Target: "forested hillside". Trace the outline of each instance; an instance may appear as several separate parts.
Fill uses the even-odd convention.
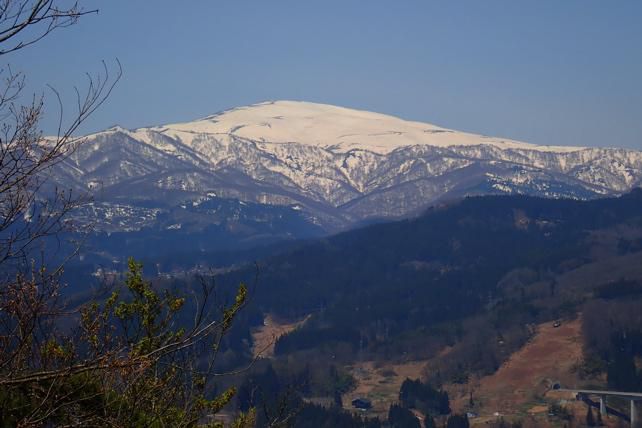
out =
[[[314,345],[327,336],[333,338],[332,327],[337,327],[344,336],[343,341],[366,340],[371,347],[417,328],[431,328],[487,310],[492,310],[499,321],[515,312],[531,318],[528,322],[559,316],[564,308],[580,299],[580,294],[558,287],[555,278],[563,273],[608,257],[614,258],[637,252],[642,241],[636,235],[642,223],[642,192],[635,192],[620,198],[586,202],[519,197],[490,197],[472,198],[432,209],[417,219],[372,226],[331,237],[260,262],[259,285],[256,290],[255,303],[262,311],[293,319],[310,314],[315,314],[305,329],[280,342],[276,352],[305,346],[305,331],[317,329],[326,333],[314,335]],[[527,282],[541,289],[544,281],[551,303],[545,307],[533,307],[534,290]],[[254,271],[250,269],[229,274],[222,282],[246,277]],[[615,288],[602,284],[590,284],[584,292],[600,286],[599,297]],[[629,288],[627,293],[636,293],[635,287]],[[529,310],[521,310],[518,305],[525,305]],[[507,306],[507,299],[515,300]]]
[[[216,277],[218,298],[231,302],[238,282],[248,283],[251,298],[219,346],[218,367],[226,371],[252,363],[253,333],[266,319],[297,323],[298,327],[275,340],[273,358],[254,365],[251,371],[234,381],[242,383],[236,401],[236,409],[265,408],[258,425],[278,417],[297,414],[295,425],[304,426],[312,419],[345,426],[376,426],[391,417],[406,421],[409,411],[428,413],[444,423],[450,410],[444,388],[453,385],[466,385],[474,378],[492,375],[536,334],[536,325],[560,320],[567,322],[581,315],[584,357],[576,363],[576,378],[587,384],[632,390],[642,387],[642,377],[636,363],[641,355],[642,324],[636,315],[642,301],[642,190],[619,197],[591,201],[555,200],[518,196],[475,197],[436,206],[414,219],[373,225],[320,240],[271,247],[279,253],[242,268],[233,268]],[[391,366],[408,361],[430,361],[430,367],[412,373],[424,383],[406,383],[398,398],[399,385],[390,400],[400,404],[377,420],[346,417],[340,409],[352,407],[344,398],[356,396],[355,367],[366,361],[379,367],[383,381],[393,376]],[[161,288],[199,288],[199,281],[184,276],[159,278]],[[441,399],[439,406],[429,403]]]
[[[642,302],[642,192],[638,191],[620,197],[592,201],[554,200],[526,197],[479,197],[434,207],[417,219],[371,226],[318,241],[261,261],[252,309],[256,323],[259,312],[294,321],[310,316],[300,327],[276,340],[276,357],[290,362],[276,371],[290,376],[308,373],[331,362],[339,367],[361,360],[390,361],[431,359],[433,367],[422,376],[435,387],[450,383],[465,384],[471,376],[491,375],[533,336],[535,324],[575,318],[583,312],[584,360],[578,363],[578,376],[589,382],[599,382],[605,375],[611,388],[639,389],[641,384],[635,361],[642,353],[639,345],[642,327],[635,312]],[[253,273],[255,268],[228,273],[219,282],[231,284]],[[339,383],[320,392],[330,397],[341,390]],[[446,347],[450,350],[445,358],[439,355]]]

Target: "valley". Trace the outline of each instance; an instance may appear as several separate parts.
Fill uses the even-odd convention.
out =
[[[380,222],[329,236],[313,237],[224,252],[210,251],[181,254],[179,244],[167,261],[175,273],[163,274],[164,264],[152,265],[153,285],[164,293],[176,292],[193,297],[210,287],[220,308],[233,308],[243,289],[247,299],[215,348],[219,370],[234,374],[221,385],[238,385],[238,393],[223,414],[264,407],[264,418],[289,408],[303,424],[311,418],[337,419],[339,424],[377,427],[396,418],[445,421],[467,415],[470,426],[500,426],[502,421],[523,426],[558,426],[585,418],[586,405],[551,390],[552,385],[633,390],[642,386],[642,372],[636,366],[642,353],[642,325],[638,316],[642,284],[642,192],[635,190],[619,197],[579,200],[506,195],[477,196],[436,204],[417,216],[396,221]],[[261,212],[257,205],[237,203],[244,211],[213,201],[203,201],[194,208],[228,212]],[[181,270],[181,259],[199,261],[199,269]],[[131,272],[123,276],[114,268],[109,271],[114,281],[131,280]],[[183,234],[181,240],[189,247],[200,241]],[[177,325],[189,325],[191,316],[186,313]],[[355,410],[352,401],[365,403],[366,410]],[[78,306],[91,296],[76,294]],[[184,227],[172,229],[174,233],[185,233]],[[139,242],[151,242],[143,234]],[[212,238],[199,236],[204,243]]]
[[[583,202],[521,197],[493,197],[471,198],[429,211],[415,219],[370,226],[302,246],[265,260],[260,266],[261,287],[257,288],[256,303],[270,315],[269,329],[259,325],[253,337],[258,344],[268,337],[275,341],[268,365],[279,379],[299,379],[306,402],[332,411],[338,393],[343,407],[359,417],[387,418],[390,407],[397,404],[408,379],[419,379],[427,390],[416,394],[448,393],[450,414],[470,414],[470,425],[492,426],[501,420],[526,426],[562,426],[567,417],[577,421],[584,419],[587,405],[551,390],[553,386],[606,388],[631,377],[614,380],[612,357],[620,352],[610,334],[622,334],[622,342],[638,350],[638,308],[642,281],[640,235],[640,193],[634,192],[619,198]],[[438,420],[446,420],[432,401],[403,401],[401,405],[420,418],[428,412]],[[353,409],[354,399],[367,399],[372,407],[365,412]],[[242,269],[230,275],[232,282],[243,277]],[[361,272],[357,278],[344,269]],[[278,302],[288,300],[287,308]]]

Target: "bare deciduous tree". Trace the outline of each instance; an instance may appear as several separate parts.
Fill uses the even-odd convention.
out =
[[[25,75],[14,72],[9,65],[0,70],[3,85],[0,89],[0,425],[37,426],[47,425],[154,426],[193,426],[203,421],[204,416],[217,413],[234,396],[233,388],[214,396],[212,382],[221,374],[215,372],[214,365],[221,339],[247,300],[247,289],[241,284],[232,303],[222,306],[214,302],[213,286],[204,281],[197,296],[181,296],[155,288],[142,278],[142,267],[131,259],[125,283],[107,298],[74,311],[60,303],[62,264],[53,264],[43,241],[70,228],[67,215],[85,201],[81,195],[73,195],[71,190],[52,188],[46,180],[53,168],[72,154],[83,141],[74,135],[79,127],[107,98],[122,74],[119,63],[115,75],[111,75],[104,62],[102,72],[87,76],[89,82],[83,91],[76,90],[76,110],[71,120],[64,120],[61,96],[51,88],[61,110],[57,136],[44,137],[38,125],[44,113],[43,97],[34,97],[24,104]],[[78,3],[61,0],[0,0],[0,57],[32,45],[56,29],[73,25],[82,16],[96,11],[85,11]],[[188,329],[180,315],[187,302],[194,303],[194,321]],[[237,419],[238,427],[252,424],[252,413]]]
[[[75,196],[67,189],[51,189],[46,193],[41,191],[48,172],[57,164],[69,156],[82,140],[73,136],[80,126],[107,98],[122,74],[119,64],[116,75],[111,80],[108,67],[103,63],[103,73],[87,75],[88,83],[83,93],[76,89],[77,109],[72,118],[67,118],[68,124],[63,126],[62,102],[57,91],[51,88],[59,103],[60,113],[57,135],[45,138],[38,127],[43,114],[43,98],[34,96],[28,103],[24,104],[25,74],[12,71],[10,64],[0,69],[0,153],[0,267],[5,267],[6,262],[25,257],[34,244],[44,237],[58,233],[65,228],[64,217],[73,209],[83,202],[81,195]],[[0,56],[30,46],[55,30],[73,25],[81,17],[97,10],[85,10],[76,2],[56,0],[0,0]]]

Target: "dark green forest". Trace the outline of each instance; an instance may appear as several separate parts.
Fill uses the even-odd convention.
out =
[[[253,301],[259,311],[294,319],[313,313],[313,319],[303,328],[281,339],[277,345],[278,352],[285,353],[342,342],[351,344],[357,351],[395,352],[404,348],[407,340],[412,341],[413,331],[432,332],[448,341],[462,339],[461,320],[482,313],[489,314],[488,321],[501,332],[517,324],[546,320],[572,314],[581,296],[578,290],[566,290],[556,284],[556,277],[579,266],[595,262],[594,247],[608,245],[597,241],[594,232],[613,229],[613,235],[623,225],[638,230],[642,225],[642,194],[635,192],[620,198],[591,201],[551,200],[527,197],[491,197],[471,198],[441,207],[433,208],[417,219],[373,226],[324,239],[264,260],[259,265],[259,281]],[[634,277],[624,284],[587,284],[582,293],[595,293],[596,298],[609,299],[617,295],[637,296],[640,288]],[[617,244],[607,257],[635,253],[637,241],[622,233],[614,238]],[[231,283],[254,274],[254,266],[246,270],[238,270],[220,278],[219,283]],[[547,281],[545,292],[540,296],[523,284],[516,286],[510,282],[530,282],[539,289]],[[413,352],[427,352],[412,345]]]
[[[642,305],[642,245],[642,192],[636,191],[623,197],[590,201],[555,200],[527,197],[478,197],[432,208],[419,218],[376,225],[326,238],[260,261],[258,279],[251,307],[254,322],[237,327],[239,332],[261,322],[261,314],[270,313],[291,321],[312,315],[303,326],[277,340],[275,349],[278,359],[300,359],[309,362],[308,368],[276,364],[277,377],[292,378],[298,372],[321,370],[331,361],[339,366],[360,359],[397,360],[434,357],[445,345],[454,347],[447,360],[436,359],[438,369],[426,374],[429,384],[409,380],[400,391],[400,407],[437,415],[445,412],[439,404],[439,386],[445,382],[466,383],[471,374],[491,374],[532,336],[532,324],[561,319],[572,319],[582,313],[586,345],[584,362],[579,369],[588,382],[606,373],[610,388],[641,391],[642,374],[634,362],[642,355],[642,326],[634,310]],[[232,284],[254,272],[255,267],[233,271],[219,278],[220,284]],[[337,388],[325,388],[324,394],[332,398]]]

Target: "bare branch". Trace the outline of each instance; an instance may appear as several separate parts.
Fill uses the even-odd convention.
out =
[[[97,13],[97,10],[85,10],[79,6],[78,2],[71,3],[58,0],[1,0],[0,5],[0,55],[4,55],[32,45],[43,39],[56,29],[68,27],[75,24],[83,15]]]

